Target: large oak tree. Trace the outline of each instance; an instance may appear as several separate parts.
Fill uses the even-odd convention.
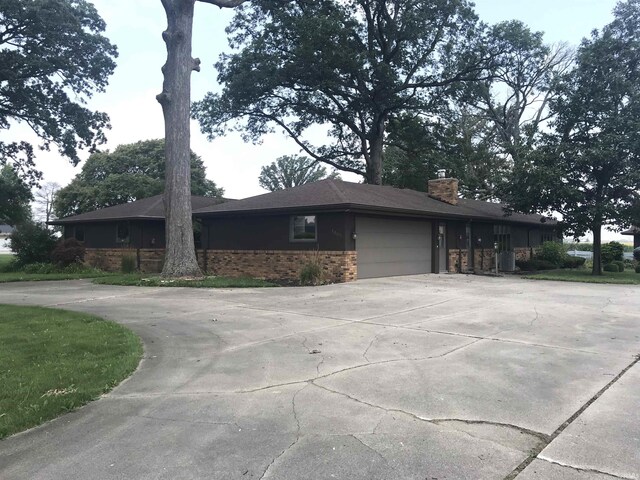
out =
[[[84,104],[94,93],[103,91],[115,67],[116,49],[102,34],[106,26],[92,4],[84,0],[0,0],[0,130],[6,130],[16,123],[23,123],[29,126],[42,141],[41,147],[48,149],[54,144],[61,154],[75,164],[79,163],[78,150],[84,148],[94,148],[105,140],[103,132],[108,126],[108,118],[106,114],[88,109]],[[12,141],[0,141],[0,166],[10,164],[23,180],[33,185],[41,178],[34,166],[34,146],[26,141]]]
[[[218,65],[218,81],[225,87],[221,94],[210,93],[194,106],[194,114],[205,133],[212,137],[223,134],[233,125],[242,131],[246,138],[256,141],[266,133],[281,129],[292,138],[306,155],[341,170],[359,174],[369,183],[380,184],[382,180],[382,160],[387,127],[392,118],[407,112],[419,112],[429,116],[438,115],[459,92],[462,83],[483,78],[497,53],[488,39],[485,25],[480,24],[468,0],[303,0],[280,2],[262,0],[249,3],[238,9],[228,32],[235,54],[223,55]],[[307,132],[316,126],[325,127],[329,140],[314,145]]]
[[[167,60],[162,69],[164,80],[162,92],[156,97],[162,107],[165,124],[166,158],[166,182],[164,199],[166,220],[166,254],[162,275],[174,277],[202,275],[195,254],[190,196],[191,195],[189,154],[190,150],[190,135],[191,71],[200,71],[200,60],[192,57],[192,35],[194,12],[196,1],[231,8],[242,4],[244,0],[161,0],[167,18],[168,26],[162,35],[167,48]]]

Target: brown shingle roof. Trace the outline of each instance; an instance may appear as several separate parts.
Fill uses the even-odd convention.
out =
[[[456,206],[431,198],[427,193],[387,186],[360,184],[331,179],[327,179],[293,188],[247,198],[229,203],[207,206],[193,211],[195,215],[203,216],[226,215],[244,213],[270,213],[300,209],[314,209],[318,210],[337,209],[366,210],[371,212],[405,214],[483,220],[499,220],[509,222],[536,224],[547,222],[551,225],[557,223],[539,215],[512,214],[506,217],[501,204],[462,199]]]
[[[630,236],[639,235],[640,233],[640,227],[634,226],[631,227],[631,228],[620,233],[623,235],[632,235]]]
[[[164,215],[163,194],[131,202],[101,209],[48,222],[53,225],[60,225],[73,223],[118,220],[132,220],[137,219],[160,220],[164,219]],[[192,210],[214,205],[227,201],[226,199],[211,197],[191,196]]]

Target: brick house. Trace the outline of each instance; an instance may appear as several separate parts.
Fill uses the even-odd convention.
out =
[[[250,276],[262,278],[297,279],[303,266],[310,261],[319,261],[327,279],[338,282],[386,276],[447,272],[458,273],[489,271],[494,267],[497,249],[502,270],[509,270],[515,259],[528,259],[543,241],[558,239],[557,222],[538,215],[506,214],[501,204],[459,198],[457,179],[440,178],[429,181],[429,193],[384,186],[359,184],[329,179],[289,189],[225,203],[218,201],[203,205],[193,201],[194,218],[201,227],[200,244],[197,249],[200,265],[209,274],[225,276]],[[163,215],[157,210],[153,219],[156,242],[150,245],[149,228],[134,237],[133,230],[139,227],[140,218],[114,218],[116,212],[123,217],[139,201],[110,212],[109,241],[98,244],[93,240],[104,236],[105,223],[87,223],[87,218],[102,218],[106,209],[53,222],[65,225],[65,236],[74,236],[72,229],[82,228],[88,252],[93,255],[95,250],[117,257],[118,249],[112,244],[117,223],[127,220],[130,224],[131,240],[128,248],[135,249],[142,271],[151,271],[150,264],[143,259],[153,255],[155,271],[160,268],[164,250]]]

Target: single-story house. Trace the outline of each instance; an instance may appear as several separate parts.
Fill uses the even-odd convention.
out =
[[[144,272],[155,272],[161,270],[164,259],[165,237],[165,220],[163,195],[157,195],[132,202],[105,208],[52,221],[48,224],[63,226],[63,238],[74,238],[83,243],[86,249],[85,258],[87,263],[109,270],[119,270],[123,254],[136,255],[138,268]],[[211,197],[191,196],[192,210],[225,202],[227,199]],[[196,248],[200,247],[200,236],[197,228],[195,234]]]
[[[14,230],[14,227],[10,225],[6,224],[1,224],[0,222],[0,240],[3,240],[9,238],[9,237]]]
[[[494,267],[496,248],[503,271],[512,269],[515,259],[530,259],[534,249],[544,241],[558,239],[557,222],[539,215],[507,214],[501,204],[458,198],[458,179],[439,178],[429,182],[427,193],[387,186],[360,184],[330,179],[240,200],[194,209],[194,216],[202,223],[202,245],[207,271],[217,275],[296,279],[303,266],[312,261],[319,262],[326,277],[333,281],[347,281],[364,278],[427,273],[488,271]]]
[[[440,178],[429,181],[428,193],[385,186],[361,184],[329,179],[231,202],[213,198],[192,197],[194,220],[200,228],[200,238],[196,248],[200,267],[209,274],[295,280],[305,264],[319,262],[327,281],[341,282],[364,278],[443,272],[459,273],[488,271],[494,269],[497,252],[501,270],[512,270],[516,259],[530,259],[534,249],[544,241],[558,239],[557,221],[538,215],[507,214],[501,204],[459,198],[457,179]],[[145,272],[160,271],[164,256],[164,219],[162,195],[146,199],[58,220],[50,223],[64,226],[64,236],[83,241],[87,249],[86,260],[103,268],[118,269],[123,252],[137,255],[139,269]]]
[[[634,226],[631,227],[631,228],[625,231],[621,232],[622,235],[626,235],[633,236],[634,238],[634,249],[640,247],[640,227]]]

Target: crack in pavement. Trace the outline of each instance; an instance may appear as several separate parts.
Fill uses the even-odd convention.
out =
[[[371,451],[379,457],[382,461],[388,465],[390,465],[390,463],[387,458],[374,448],[367,444],[361,439],[356,436],[356,434],[349,434],[348,436],[352,437],[366,448]]]
[[[578,467],[562,463],[555,461],[542,457],[538,457],[538,461],[539,460],[555,465],[565,468],[580,472],[587,473],[593,473],[617,479],[624,480],[637,480],[633,478],[621,476],[595,469],[591,469]]]
[[[385,327],[378,333],[374,336],[369,344],[361,356],[368,362],[366,363],[370,363],[369,359],[367,358],[367,354],[370,349],[376,340],[383,334],[386,329],[386,327]]]
[[[636,355],[635,359],[628,365],[615,377],[595,394],[553,432],[545,442],[540,445],[519,465],[508,475],[503,480],[513,480],[533,462],[548,445],[552,442],[570,425],[590,406],[612,386],[628,371],[640,361],[640,355]]]
[[[533,306],[535,313],[535,318],[530,322],[529,327],[532,327],[535,322],[539,319],[539,314],[535,305]]]

